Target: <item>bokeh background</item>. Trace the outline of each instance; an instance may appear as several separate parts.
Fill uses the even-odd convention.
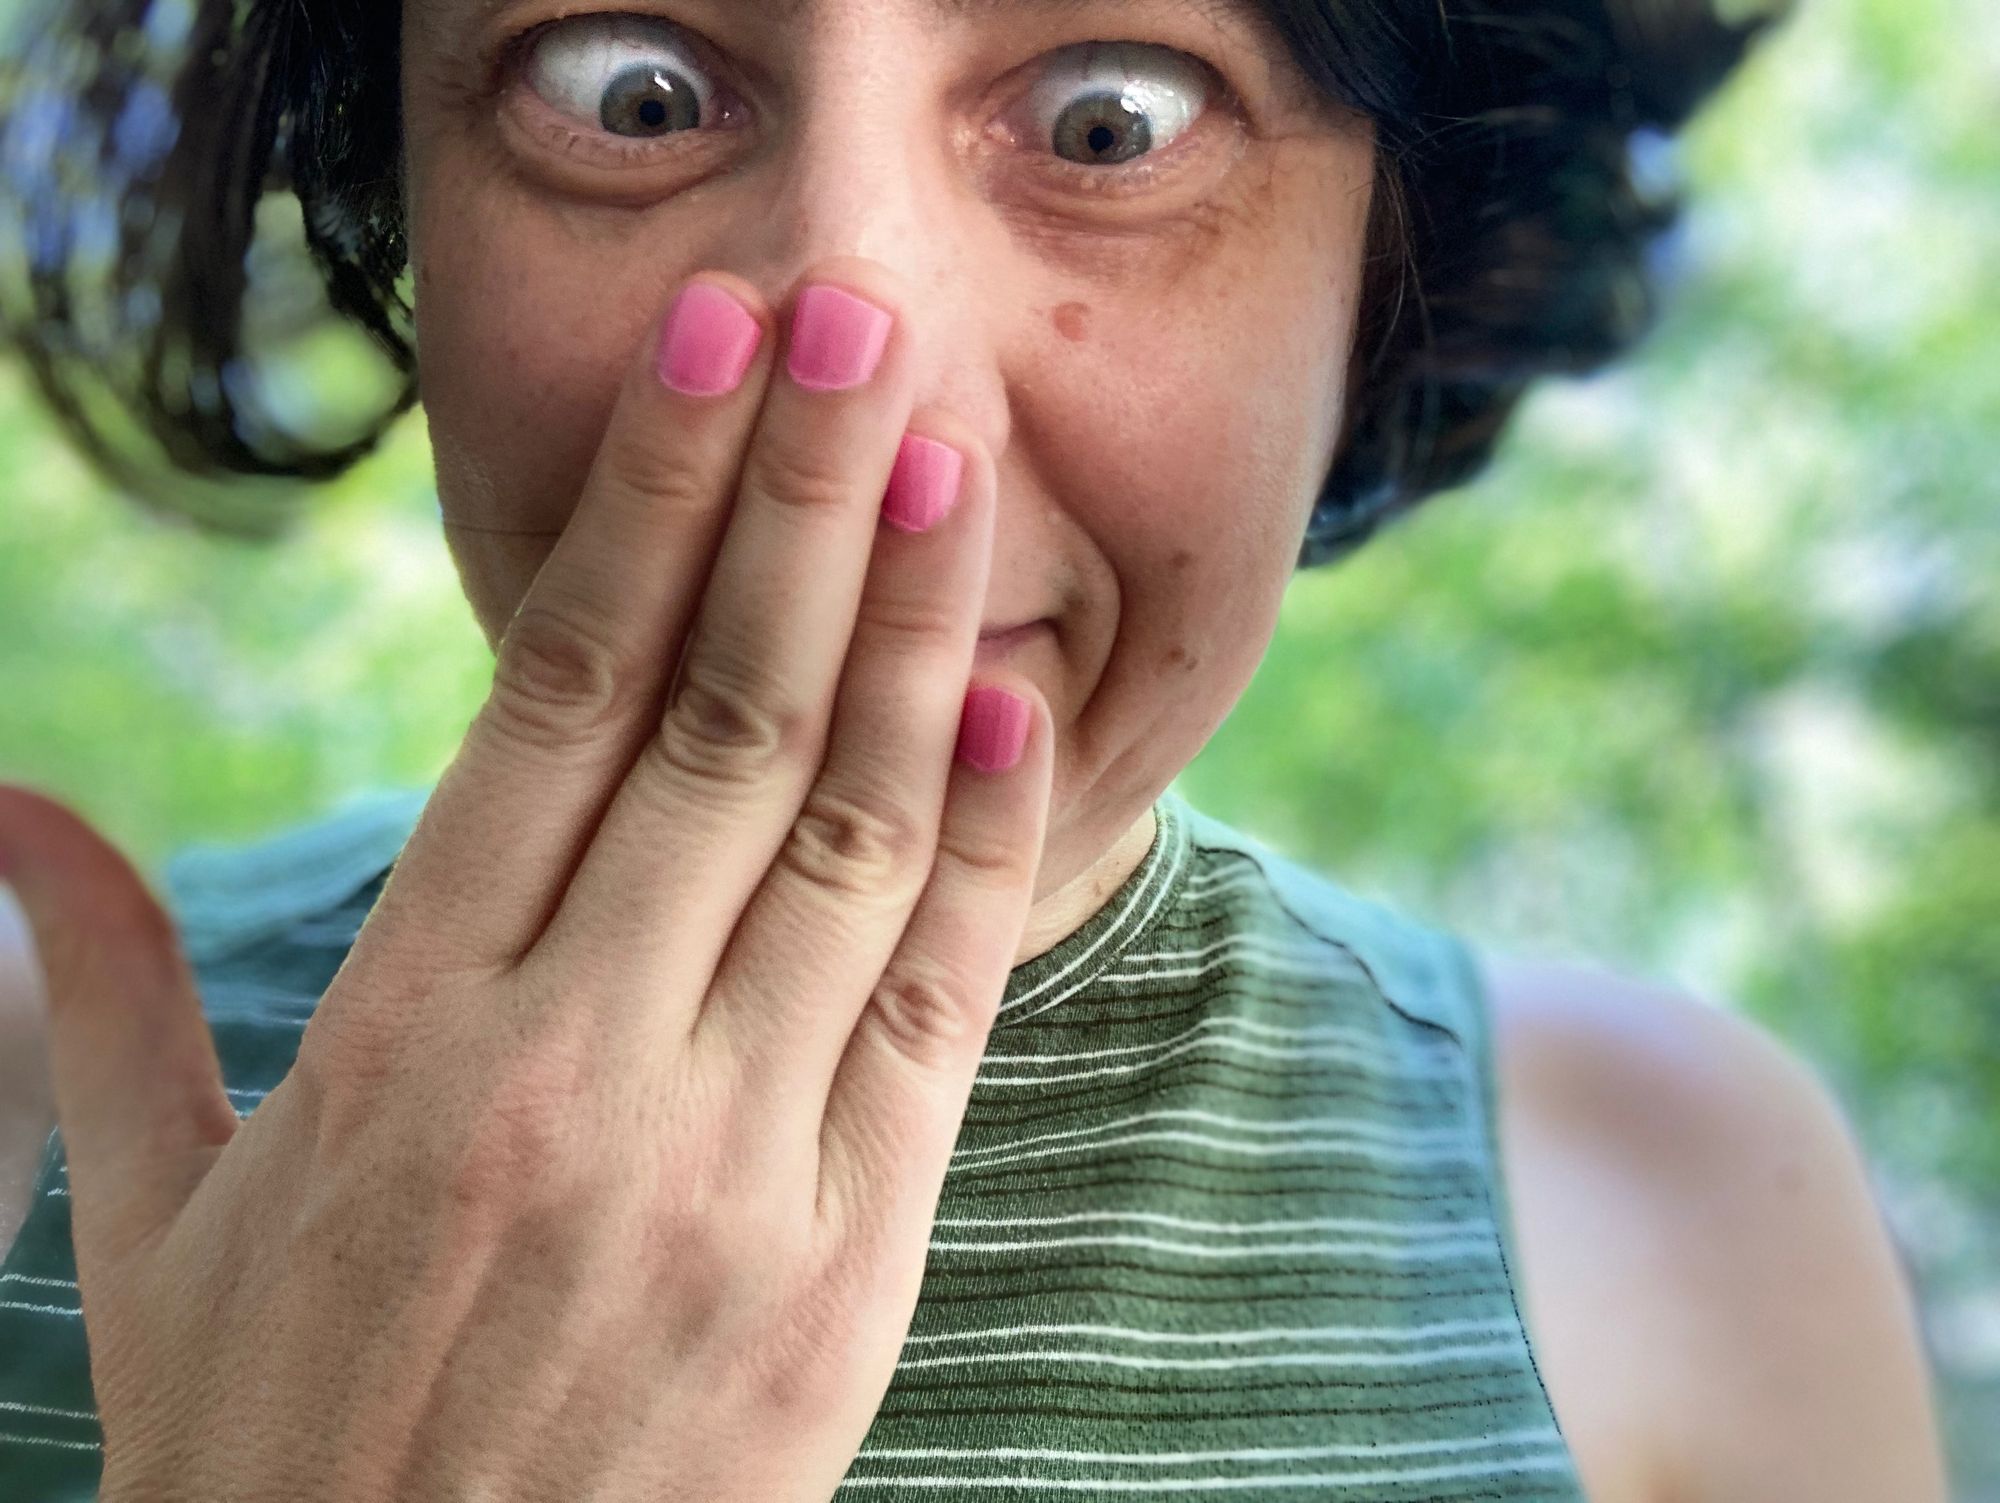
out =
[[[1268,660],[1240,707],[1179,784],[1193,801],[1346,883],[1485,942],[1669,979],[1762,1020],[1818,1066],[1847,1107],[1918,1291],[1963,1503],[2000,1503],[2000,545],[2000,7],[1987,0],[1806,0],[1682,138],[1641,145],[1642,165],[1691,195],[1685,225],[1660,252],[1668,310],[1639,354],[1603,376],[1547,386],[1530,401],[1493,471],[1390,528],[1348,561],[1295,580]],[[216,538],[154,518],[93,475],[60,440],[15,357],[0,358],[0,774],[70,800],[154,874],[176,846],[249,838],[328,813],[362,789],[433,783],[485,692],[492,668],[442,547],[420,415],[342,481],[290,498],[280,537],[262,544]],[[310,355],[315,379],[371,396],[369,362],[330,343]]]

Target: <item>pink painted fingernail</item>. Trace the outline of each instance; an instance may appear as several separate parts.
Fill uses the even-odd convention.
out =
[[[788,367],[795,382],[812,390],[838,390],[860,385],[873,377],[885,348],[894,318],[889,312],[837,286],[816,283],[802,290],[795,308]]]
[[[1010,769],[1020,760],[1030,726],[1030,707],[1027,701],[1007,691],[989,685],[970,689],[965,700],[956,750],[957,759],[981,771],[992,773]]]
[[[682,289],[665,318],[656,367],[661,381],[672,389],[689,395],[712,396],[731,392],[741,384],[763,336],[760,324],[736,298],[712,283],[695,280]]]
[[[963,454],[951,445],[913,434],[905,434],[889,479],[882,508],[885,519],[905,532],[920,533],[935,525],[950,511],[958,496],[963,468]]]

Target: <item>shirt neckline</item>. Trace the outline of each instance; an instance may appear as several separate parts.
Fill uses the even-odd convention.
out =
[[[1016,1026],[1045,1012],[1081,992],[1135,946],[1179,900],[1189,872],[1192,843],[1187,813],[1178,795],[1169,788],[1152,805],[1157,830],[1145,856],[1124,881],[1084,923],[1050,949],[1011,969],[993,1026],[997,1029]]]
[[[1139,864],[1087,920],[1052,948],[1010,969],[993,1028],[1015,1027],[1076,996],[1131,951],[1181,899],[1192,865],[1192,812],[1172,787],[1162,792],[1152,806],[1156,824],[1154,839]],[[401,853],[409,832],[406,827],[386,861],[378,859],[373,879],[364,885],[373,901]],[[414,808],[405,824],[414,825]],[[415,803],[415,793],[401,795]]]

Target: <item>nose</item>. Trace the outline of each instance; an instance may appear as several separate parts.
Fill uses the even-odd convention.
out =
[[[910,10],[870,5],[798,25],[784,43],[777,86],[757,105],[758,150],[725,196],[727,233],[719,238],[723,263],[760,286],[774,306],[784,306],[813,264],[835,255],[867,256],[896,272],[908,293],[917,406],[942,408],[971,423],[998,460],[1007,436],[1001,362],[1008,333],[1029,296],[1001,223],[975,190],[975,163],[961,148],[959,132],[974,127],[955,117],[945,97],[940,46]]]

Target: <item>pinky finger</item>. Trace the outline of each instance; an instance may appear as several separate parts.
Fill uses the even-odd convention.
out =
[[[857,1274],[896,1268],[910,1277],[907,1295],[914,1301],[923,1259],[905,1270],[903,1251],[925,1246],[969,1097],[1029,913],[1046,831],[1053,758],[1051,717],[1040,694],[1024,681],[996,678],[969,691],[942,817],[935,862],[900,942],[855,1028],[832,1082],[820,1138],[819,1213],[823,1228],[853,1257]]]

